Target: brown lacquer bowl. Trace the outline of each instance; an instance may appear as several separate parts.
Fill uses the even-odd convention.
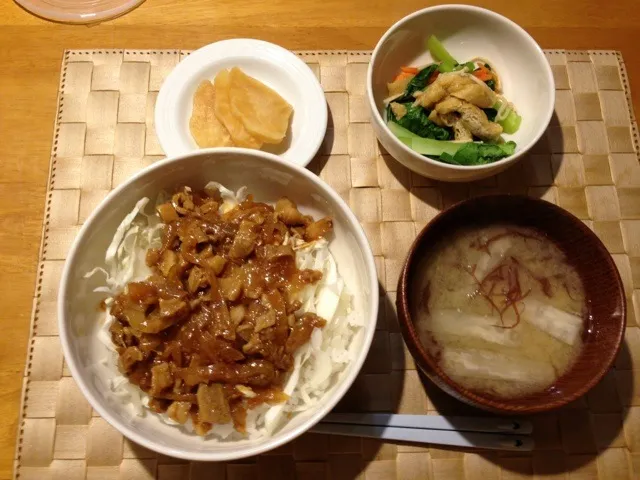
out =
[[[420,233],[411,247],[399,281],[397,304],[400,323],[405,342],[420,369],[437,385],[455,398],[477,407],[497,413],[528,414],[555,409],[576,400],[596,385],[610,368],[620,348],[626,324],[626,308],[623,287],[618,271],[609,253],[594,233],[577,218],[564,210],[548,202],[524,196],[510,195],[490,195],[461,202],[439,214]],[[410,297],[411,286],[421,273],[418,269],[419,261],[433,254],[436,245],[462,227],[491,225],[499,223],[534,228],[544,233],[564,251],[569,261],[577,270],[585,287],[589,320],[583,336],[584,347],[574,366],[546,390],[514,399],[504,399],[485,393],[469,390],[456,383],[443,372],[435,359],[421,343],[411,315],[419,300]]]

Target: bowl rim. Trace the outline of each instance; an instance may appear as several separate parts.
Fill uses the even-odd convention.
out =
[[[619,272],[610,254],[598,236],[579,219],[569,212],[547,201],[520,194],[489,194],[460,201],[440,212],[419,232],[411,246],[402,268],[399,280],[397,304],[399,322],[404,340],[412,356],[422,371],[429,377],[435,376],[444,385],[436,384],[452,396],[457,396],[464,401],[482,409],[503,414],[528,415],[557,409],[580,398],[598,384],[611,368],[622,346],[626,326],[627,308],[622,280]],[[578,389],[570,395],[564,395],[559,399],[535,406],[519,407],[516,399],[490,400],[464,388],[441,371],[436,362],[423,346],[412,320],[409,304],[409,267],[413,263],[424,237],[433,230],[442,219],[456,210],[472,203],[489,199],[507,202],[514,199],[539,204],[547,208],[558,217],[558,221],[569,222],[575,226],[595,244],[605,262],[611,265],[621,313],[621,319],[615,339],[615,348],[608,352],[602,352],[606,357],[602,367],[596,372]]]
[[[425,8],[414,12],[400,19],[389,28],[380,39],[373,51],[367,71],[366,91],[371,112],[371,120],[388,135],[392,138],[391,142],[406,154],[417,160],[427,164],[459,171],[483,171],[510,164],[528,152],[542,137],[550,124],[555,108],[555,82],[551,68],[542,49],[529,33],[511,19],[491,10],[476,6],[460,4],[445,4]],[[489,164],[479,165],[455,165],[437,161],[417,153],[402,142],[391,132],[378,111],[373,92],[373,66],[383,45],[394,32],[406,23],[422,15],[428,14],[442,10],[469,11],[486,15],[513,28],[531,47],[544,61],[542,62],[547,84],[551,90],[551,94],[545,107],[546,111],[544,121],[540,122],[538,131],[534,136],[531,141],[508,157]]]
[[[32,0],[16,0],[17,5],[30,13],[39,18],[57,23],[73,25],[83,25],[92,24],[115,19],[135,9],[142,4],[145,0],[123,0],[118,4],[98,5],[99,11],[83,13],[77,11],[77,5],[75,10],[71,12],[65,12],[63,7],[52,5],[48,1],[46,6],[42,6],[39,2]]]
[[[328,184],[305,168],[282,159],[273,154],[256,150],[230,147],[203,149],[167,159],[153,164],[141,170],[114,189],[103,199],[86,220],[77,234],[67,255],[61,276],[57,304],[59,336],[65,360],[76,383],[92,407],[112,426],[129,439],[149,449],[172,457],[195,461],[230,461],[260,454],[285,444],[309,430],[325,416],[343,397],[361,370],[371,346],[375,331],[379,302],[379,293],[378,280],[373,253],[362,226],[346,203]],[[122,422],[112,415],[109,407],[103,405],[98,398],[92,395],[87,387],[89,383],[77,365],[71,347],[72,340],[65,311],[66,299],[69,295],[70,278],[82,243],[98,218],[122,192],[129,188],[139,180],[149,176],[158,170],[165,169],[195,157],[207,157],[213,154],[255,156],[268,163],[276,164],[290,170],[293,175],[301,175],[316,185],[324,197],[330,197],[345,214],[363,254],[365,263],[365,268],[370,277],[369,287],[370,293],[368,321],[365,325],[363,344],[356,359],[351,364],[351,369],[333,391],[332,396],[321,403],[317,411],[299,426],[283,435],[276,434],[268,438],[262,445],[245,447],[241,453],[230,451],[195,452],[182,449],[164,446],[141,434],[131,425]]]
[[[159,143],[163,151],[171,157],[205,149],[197,147],[186,151],[176,145],[181,136],[170,127],[176,112],[175,106],[172,102],[176,88],[198,78],[194,71],[199,66],[217,64],[230,54],[246,58],[261,59],[260,55],[253,51],[257,48],[271,50],[284,56],[288,64],[292,65],[302,73],[303,77],[296,80],[297,84],[301,82],[309,89],[309,96],[303,103],[311,110],[312,122],[308,137],[300,138],[304,152],[289,161],[303,167],[309,164],[321,147],[328,128],[328,107],[325,93],[319,80],[308,65],[296,54],[278,44],[254,38],[243,37],[221,40],[207,44],[191,52],[176,65],[162,82],[154,106],[154,126]],[[294,138],[285,152],[276,155],[281,157],[289,151],[294,143]],[[240,147],[214,147],[218,148],[242,148]],[[190,135],[187,127],[187,134]]]

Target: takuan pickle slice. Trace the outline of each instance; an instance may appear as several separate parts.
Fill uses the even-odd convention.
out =
[[[216,147],[233,146],[234,144],[228,131],[215,115],[214,107],[215,103],[215,90],[213,84],[208,80],[200,82],[193,99],[193,109],[189,124],[190,131],[199,148]]]
[[[239,147],[258,149],[262,146],[262,141],[252,136],[245,128],[241,120],[236,117],[232,112],[229,96],[230,84],[230,73],[226,70],[222,70],[216,76],[214,80],[215,92],[215,114],[217,117],[228,130],[235,145]]]
[[[293,107],[276,92],[259,81],[247,75],[235,66],[230,72],[229,95],[232,111],[251,135],[268,144],[278,144],[285,138],[289,124],[289,120],[293,111]]]

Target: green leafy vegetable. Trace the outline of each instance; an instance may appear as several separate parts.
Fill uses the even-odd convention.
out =
[[[440,159],[448,163],[460,165],[479,165],[491,163],[514,154],[516,146],[515,142],[507,142],[503,144],[496,144],[476,143],[470,142],[462,144],[462,147],[452,155],[446,152],[440,155]]]
[[[514,110],[509,107],[507,107],[506,117],[501,120],[497,121],[503,128],[504,133],[509,134],[513,134],[517,132],[520,127],[522,121],[522,117]],[[485,109],[485,112],[491,121],[495,121],[495,116],[493,120],[486,111],[488,110],[494,110],[498,111],[501,107],[501,103],[499,100],[493,107],[493,109]]]
[[[445,152],[441,154],[438,158],[440,160],[444,162],[445,163],[447,163],[455,165],[461,165],[456,161],[455,161],[454,157],[455,156]]]
[[[393,121],[389,121],[388,126],[392,133],[403,143],[418,153],[448,163],[458,165],[478,165],[491,163],[511,155],[515,152],[516,145],[513,141],[502,144],[490,144],[469,142],[465,143],[438,140],[420,137],[399,125]]]
[[[493,108],[485,108],[487,109],[483,109],[483,110],[487,116],[488,120],[494,122],[497,115],[497,109]]]
[[[443,153],[448,153],[452,155],[464,144],[455,142],[430,139],[418,136],[398,124],[394,121],[389,121],[387,124],[392,133],[410,148],[420,154],[438,157]]]
[[[408,84],[404,93],[401,97],[396,100],[398,103],[413,102],[414,100],[413,93],[419,90],[423,90],[427,87],[429,78],[438,68],[438,64],[431,64],[418,72]]]
[[[505,119],[498,122],[503,128],[504,133],[508,134],[512,134],[516,133],[520,126],[521,125],[522,117],[513,110],[512,109]]]
[[[490,89],[495,91],[496,85],[495,86],[495,81],[494,79],[490,79],[485,82],[486,84]]]
[[[463,68],[467,68],[468,72],[473,72],[476,68],[475,64],[472,62],[466,62],[466,63],[455,66],[457,67],[453,70],[462,70]]]
[[[414,106],[412,102],[402,104],[408,112],[401,118],[393,117],[393,113],[390,109],[391,116],[387,119],[392,119],[401,126],[413,133],[424,138],[431,138],[439,140],[448,140],[452,137],[449,129],[437,125],[428,119],[428,115],[426,110],[419,106]]]
[[[454,65],[455,67],[458,63],[451,55],[442,44],[435,35],[431,35],[427,41],[427,46],[433,58],[438,61],[443,62],[447,62]]]
[[[438,65],[438,69],[441,73],[445,73],[452,72],[455,70],[457,65],[453,63],[447,61],[443,61]]]
[[[387,122],[387,123],[393,120],[395,120],[395,115],[391,109],[391,103],[395,103],[398,101],[394,101],[387,104],[385,111],[386,115],[385,119]]]

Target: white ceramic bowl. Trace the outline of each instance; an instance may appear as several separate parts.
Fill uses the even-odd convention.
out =
[[[155,123],[156,133],[161,146],[167,156],[175,156],[198,150],[198,146],[189,131],[189,120],[192,110],[193,96],[199,83],[206,79],[212,80],[220,70],[236,66],[273,89],[292,105],[294,111],[287,136],[280,145],[266,145],[262,148],[300,166],[306,166],[316,154],[326,133],[328,113],[324,92],[316,76],[306,64],[292,52],[272,43],[251,39],[231,39],[210,44],[191,53],[176,66],[165,80],[158,94],[155,109]]]
[[[315,175],[274,155],[252,150],[229,148],[203,150],[154,164],[131,178],[108,195],[84,224],[69,253],[61,279],[58,301],[59,332],[66,361],[77,384],[95,410],[112,425],[132,441],[165,455],[199,461],[227,461],[259,454],[282,445],[308,430],[331,410],[347,391],[361,368],[369,349],[375,329],[378,305],[378,283],[372,252],[359,222],[341,197]],[[118,401],[110,391],[107,381],[116,370],[115,362],[109,369],[95,368],[98,361],[109,357],[107,349],[98,339],[96,333],[104,319],[104,313],[99,312],[98,306],[104,295],[93,293],[94,288],[105,281],[100,274],[85,280],[84,275],[95,267],[104,266],[105,252],[120,222],[141,197],[155,198],[161,189],[170,190],[182,184],[201,189],[211,179],[235,190],[244,185],[259,201],[274,202],[285,194],[297,203],[302,212],[316,217],[332,215],[334,223],[334,236],[329,247],[338,265],[339,272],[353,295],[353,307],[362,317],[365,326],[358,340],[357,357],[346,369],[338,384],[313,408],[296,416],[270,438],[264,440],[223,443],[199,437],[163,423],[158,416],[148,412],[145,417],[136,417],[130,408]]]
[[[367,93],[373,128],[381,144],[396,160],[417,173],[432,178],[447,181],[472,181],[496,174],[514,163],[538,141],[546,129],[553,114],[555,99],[555,87],[551,70],[542,50],[528,33],[512,21],[494,12],[477,7],[461,5],[443,5],[423,9],[403,18],[391,27],[379,41],[372,55],[367,78]],[[514,155],[491,164],[478,166],[459,166],[442,163],[416,153],[401,142],[390,132],[384,121],[384,100],[388,95],[386,84],[392,80],[402,66],[430,64],[432,59],[426,47],[426,40],[432,33],[436,35],[455,58],[461,62],[479,56],[489,59],[495,66],[501,77],[505,97],[512,102],[523,119],[519,131],[513,135],[504,135],[505,139],[515,141],[518,146]]]

